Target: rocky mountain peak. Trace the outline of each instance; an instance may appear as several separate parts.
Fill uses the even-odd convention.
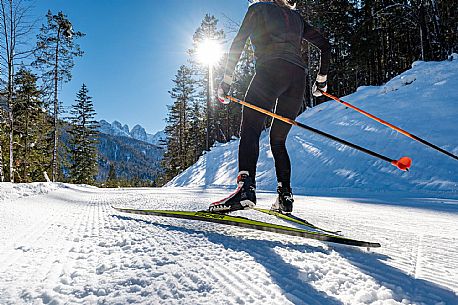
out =
[[[165,140],[165,135],[163,131],[160,131],[154,134],[148,134],[145,129],[141,125],[137,124],[130,131],[127,124],[123,124],[116,120],[110,124],[105,120],[99,120],[100,127],[99,131],[106,134],[116,136],[122,136],[135,139],[155,145],[161,145],[161,140]]]

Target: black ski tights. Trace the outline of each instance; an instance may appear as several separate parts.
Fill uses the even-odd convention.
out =
[[[279,59],[270,61],[256,66],[256,74],[253,78],[245,98],[247,102],[271,111],[275,110],[277,114],[291,119],[295,119],[301,107],[305,88],[305,70],[298,66],[283,60]],[[266,115],[258,112],[247,107],[243,107],[242,120],[240,131],[239,157],[239,171],[248,171],[250,176],[254,179],[256,174],[256,166],[259,155],[259,141],[260,135],[265,125]],[[270,144],[275,163],[277,181],[282,182],[283,186],[290,187],[291,165],[285,143],[288,134],[291,128],[291,125],[278,120],[274,120],[271,127],[270,136]]]

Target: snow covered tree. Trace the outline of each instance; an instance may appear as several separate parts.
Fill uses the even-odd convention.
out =
[[[43,90],[52,100],[53,108],[52,112],[54,121],[54,137],[53,141],[54,145],[52,154],[53,158],[52,163],[52,181],[56,181],[58,166],[58,148],[59,138],[58,134],[59,126],[58,127],[59,104],[58,95],[59,83],[71,81],[71,71],[74,66],[74,58],[84,55],[75,39],[85,36],[80,32],[75,32],[72,28],[72,24],[66,15],[60,11],[56,16],[49,10],[46,16],[47,20],[47,24],[42,26],[38,35],[38,40],[35,54],[36,58],[32,65],[42,70]]]
[[[197,144],[192,139],[194,136],[192,127],[194,127],[190,118],[190,114],[193,110],[191,107],[194,101],[195,88],[191,69],[182,65],[178,71],[174,80],[174,87],[169,91],[171,98],[175,100],[173,104],[169,108],[169,113],[166,121],[167,125],[165,131],[167,138],[167,150],[164,155],[163,163],[167,180],[172,178],[192,164],[195,160],[193,145]]]
[[[76,103],[72,107],[70,121],[71,126],[69,130],[70,140],[70,175],[72,182],[77,183],[93,184],[98,171],[97,154],[97,147],[98,141],[97,137],[99,125],[95,118],[96,113],[93,104],[92,99],[88,94],[88,90],[85,84],[83,84],[77,95]]]

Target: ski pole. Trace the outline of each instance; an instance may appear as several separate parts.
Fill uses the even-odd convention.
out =
[[[314,128],[298,122],[294,120],[276,114],[257,106],[251,104],[245,101],[240,100],[231,96],[227,96],[228,99],[236,103],[247,107],[267,115],[284,122],[307,130],[345,145],[387,162],[388,162],[399,169],[403,171],[408,171],[411,165],[412,161],[409,157],[403,157],[398,160],[395,160],[382,155],[370,150],[349,142]]]
[[[324,91],[320,90],[321,93],[326,96],[346,106],[351,108],[372,119],[384,125],[389,127],[406,136],[421,143],[439,151],[440,152],[449,156],[458,161],[458,156],[455,155],[429,142],[406,131],[377,117],[367,112],[348,103]]]

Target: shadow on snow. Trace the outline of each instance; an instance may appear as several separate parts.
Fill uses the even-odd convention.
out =
[[[458,297],[455,293],[448,289],[426,280],[416,278],[394,267],[388,265],[384,262],[390,257],[382,254],[364,252],[356,248],[345,247],[338,245],[333,245],[333,249],[355,266],[362,272],[370,276],[381,285],[391,289],[393,293],[393,298],[400,303],[403,299],[407,299],[414,304],[458,304]]]
[[[230,249],[239,252],[246,252],[270,274],[272,281],[282,289],[286,298],[294,304],[338,305],[343,303],[321,291],[317,290],[300,276],[300,270],[294,266],[284,261],[280,254],[276,252],[275,247],[307,253],[317,252],[328,254],[335,251],[354,265],[362,272],[371,277],[381,285],[386,287],[393,291],[393,298],[400,302],[405,298],[414,303],[435,304],[442,302],[446,304],[458,304],[458,296],[452,291],[423,279],[418,279],[384,263],[389,257],[385,255],[364,251],[360,249],[341,245],[333,244],[329,250],[319,247],[303,244],[285,243],[277,241],[250,239],[246,239],[203,230],[186,228],[178,226],[161,224],[153,221],[139,219],[127,216],[111,215],[122,220],[134,221],[163,228],[169,230],[192,234],[198,233],[204,235],[210,242],[223,245],[226,249]]]
[[[314,247],[306,244],[300,245],[275,241],[250,239],[248,240],[242,238],[196,229],[192,229],[171,225],[160,224],[152,221],[144,220],[127,216],[111,215],[114,217],[124,220],[134,221],[150,225],[154,225],[169,230],[192,234],[198,233],[204,235],[211,243],[220,244],[226,248],[234,251],[247,253],[258,263],[262,265],[269,274],[272,280],[284,293],[283,295],[293,304],[316,305],[339,305],[343,303],[321,291],[317,291],[314,287],[300,279],[300,271],[292,265],[285,262],[283,258],[275,250],[275,248],[281,248],[298,251],[305,253],[318,252],[328,254],[328,251],[320,247]]]

